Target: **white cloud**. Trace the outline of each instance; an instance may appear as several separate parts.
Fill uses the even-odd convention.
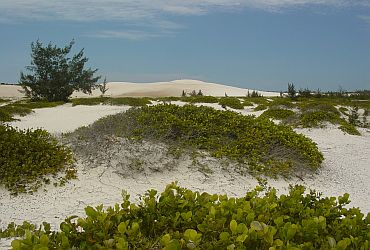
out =
[[[121,38],[131,40],[142,40],[153,37],[157,37],[160,35],[158,34],[153,34],[149,32],[146,32],[138,30],[127,30],[123,31],[111,30],[106,30],[102,31],[99,31],[95,33],[91,33],[86,36],[92,37],[103,38]]]
[[[302,7],[316,5],[333,7],[370,6],[370,0],[104,0],[25,0],[0,0],[0,22],[20,22],[34,20],[40,21],[55,20],[62,20],[83,22],[98,21],[115,21],[138,27],[152,27],[152,32],[159,34],[165,34],[183,28],[181,25],[170,21],[171,16],[186,15],[202,15],[213,11],[236,10],[234,9],[254,8],[269,11],[280,11],[290,8]],[[137,38],[144,38],[155,35],[139,31],[104,31],[100,33],[101,38],[105,36],[136,39]]]

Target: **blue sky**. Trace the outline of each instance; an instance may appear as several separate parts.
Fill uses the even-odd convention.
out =
[[[75,52],[85,47],[85,55],[90,59],[89,66],[99,69],[99,74],[106,76],[108,81],[123,81],[146,82],[190,78],[236,86],[269,90],[286,90],[288,82],[292,82],[299,88],[334,90],[370,89],[370,0],[201,0],[103,0],[0,0],[0,82],[18,82],[20,70],[30,63],[30,43],[39,39],[46,44],[50,42],[62,47],[75,38]]]

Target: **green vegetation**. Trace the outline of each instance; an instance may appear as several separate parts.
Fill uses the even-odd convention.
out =
[[[72,166],[73,160],[70,150],[62,146],[58,145],[57,141],[51,137],[49,133],[43,130],[38,129],[33,131],[29,130],[17,130],[11,127],[0,125],[0,183],[8,189],[14,194],[21,192],[31,192],[37,190],[42,184],[42,182],[49,183],[48,175],[56,175],[65,170],[66,176],[61,179],[62,183],[66,180],[74,177],[75,171]]]
[[[151,103],[149,98],[143,98],[123,97],[118,98],[102,97],[95,97],[93,98],[79,98],[71,99],[72,104],[73,106],[80,105],[97,105],[101,104],[110,105],[120,105],[139,106],[143,106],[147,105]]]
[[[4,103],[9,101],[10,100],[0,98],[0,103]]]
[[[219,105],[232,108],[235,109],[244,109],[244,105],[238,98],[234,97],[224,97],[219,99]]]
[[[254,108],[254,111],[260,111],[265,110],[269,107],[268,106],[264,104],[261,104],[257,106]]]
[[[211,96],[201,96],[197,95],[199,96],[184,97],[180,99],[183,101],[193,103],[217,103],[219,102],[219,98]]]
[[[63,48],[59,48],[50,43],[45,47],[38,39],[36,42],[31,44],[31,65],[26,67],[30,74],[24,75],[22,71],[19,82],[23,89],[24,89],[25,95],[33,100],[45,99],[49,101],[67,101],[74,91],[81,91],[85,93],[91,93],[100,76],[94,77],[94,75],[97,71],[97,69],[93,70],[91,68],[85,69],[85,64],[88,62],[88,58],[84,57],[84,53],[83,49],[77,54],[70,57],[68,55],[71,51],[74,41],[71,41],[70,44]]]
[[[279,120],[283,120],[288,119],[294,116],[295,114],[295,112],[291,110],[275,108],[271,109],[271,108],[267,110],[260,116],[264,117],[271,118]]]
[[[31,113],[32,109],[53,107],[64,104],[62,103],[64,102],[57,102],[37,101],[35,102],[27,100],[23,100],[25,101],[19,101],[7,104],[8,105],[0,106],[0,122],[7,122],[14,121],[14,115],[24,116]]]
[[[349,134],[356,135],[361,135],[355,126],[366,126],[366,124],[359,121],[358,109],[354,102],[343,98],[342,102],[337,98],[310,98],[294,97],[294,103],[291,99],[285,98],[272,98],[273,101],[260,105],[255,108],[255,111],[267,109],[262,116],[282,120],[283,123],[295,127],[299,126],[304,127],[318,127],[325,126],[325,123],[330,123],[334,125],[339,125],[338,128]],[[337,109],[334,105],[343,105],[345,104],[351,107],[350,113],[347,113],[348,109],[344,107]],[[348,116],[348,121],[341,117],[341,113]],[[360,105],[365,106],[369,103],[365,101]],[[296,111],[290,110],[292,109],[299,109]]]
[[[301,186],[290,187],[289,194],[278,196],[275,189],[264,188],[259,186],[240,198],[229,198],[229,196],[195,192],[184,188],[178,187],[176,183],[168,185],[162,195],[157,195],[157,190],[149,190],[141,197],[139,205],[130,203],[128,195],[123,191],[123,202],[103,211],[103,204],[94,208],[89,206],[85,208],[86,217],[82,218],[75,216],[68,217],[65,221],[60,224],[60,231],[51,231],[49,223],[43,223],[43,227],[38,229],[27,223],[17,227],[12,224],[1,234],[10,235],[24,234],[23,239],[16,239],[11,243],[13,250],[34,249],[116,249],[120,250],[133,249],[257,249],[265,250],[284,249],[329,249],[348,250],[369,249],[370,231],[370,213],[365,217],[358,208],[345,208],[349,203],[349,195],[329,198],[323,197],[314,191],[305,193],[305,188]]]
[[[98,121],[89,127],[80,129],[71,135],[87,140],[100,136],[123,136],[128,138],[160,141],[181,147],[208,151],[215,157],[227,157],[243,164],[253,173],[261,173],[272,176],[283,175],[288,175],[295,171],[301,172],[314,170],[318,168],[323,159],[322,155],[318,150],[315,143],[302,135],[298,135],[289,127],[276,125],[268,119],[245,116],[229,111],[218,111],[212,108],[189,105],[182,107],[174,105],[158,105],[155,106],[131,109],[126,112],[106,117]]]

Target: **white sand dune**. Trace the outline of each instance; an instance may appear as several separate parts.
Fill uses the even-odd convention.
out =
[[[225,96],[225,92],[229,96],[246,96],[248,92],[252,93],[253,89],[247,89],[212,83],[195,80],[177,80],[166,82],[142,83],[118,82],[111,82],[107,83],[108,90],[105,95],[113,97],[152,97],[175,96],[181,96],[183,90],[187,93],[191,93],[194,89],[197,93],[200,89],[204,95],[221,96]],[[0,85],[0,97],[13,98],[21,98],[25,96],[21,92],[20,94],[21,87],[17,85]],[[81,92],[77,92],[73,93],[72,97],[97,97],[101,95],[101,92],[96,88],[90,96]],[[276,92],[258,91],[259,93],[266,97],[273,96],[279,96],[280,94]]]

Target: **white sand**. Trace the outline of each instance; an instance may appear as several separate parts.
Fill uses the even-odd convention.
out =
[[[32,195],[22,194],[16,197],[10,196],[8,191],[0,187],[0,227],[4,228],[10,222],[20,223],[25,220],[39,224],[43,221],[51,222],[54,227],[58,228],[59,223],[68,215],[83,215],[83,208],[89,205],[96,205],[101,204],[110,205],[121,201],[121,189],[127,190],[133,201],[137,201],[138,195],[152,188],[163,190],[166,184],[178,180],[180,185],[191,189],[213,193],[224,193],[234,196],[243,196],[247,190],[256,186],[257,181],[249,176],[243,176],[237,173],[216,168],[212,174],[205,175],[201,171],[179,164],[175,170],[163,172],[124,177],[119,175],[112,169],[106,168],[103,164],[95,166],[84,166],[81,162],[78,166],[78,180],[74,180],[62,187],[46,186],[47,191],[41,190]],[[322,193],[326,196],[339,196],[346,192],[350,193],[351,206],[359,207],[365,213],[370,212],[370,131],[362,130],[362,136],[356,136],[348,135],[333,127],[325,129],[300,129],[296,131],[302,133],[314,140],[325,157],[321,170],[317,174],[302,181],[298,179],[293,179],[289,181],[281,180],[269,180],[269,184],[277,188],[285,193],[289,184],[303,184]],[[68,132],[80,126],[87,125],[102,116],[118,112],[128,107],[100,106],[80,106],[72,107],[68,104],[56,108],[40,109],[12,124],[21,128],[42,127],[53,133]],[[1,241],[0,248],[9,245],[9,241]],[[221,108],[214,104],[206,104],[218,108]],[[251,114],[246,109],[243,114]]]
[[[52,108],[35,109],[33,113],[24,117],[15,117],[21,120],[19,121],[15,121],[8,124],[21,129],[33,128],[34,129],[41,128],[45,129],[51,133],[71,132],[80,127],[88,125],[92,123],[101,117],[114,114],[125,111],[131,107],[127,106],[113,106],[107,105],[87,106],[79,105],[74,107],[69,103]]]
[[[192,80],[176,80],[174,81],[165,82],[143,83],[117,82],[111,82],[107,83],[108,91],[107,89],[106,96],[117,97],[129,96],[138,97],[152,97],[175,96],[181,96],[183,90],[187,93],[191,93],[194,89],[197,93],[200,89],[204,95],[221,96],[225,96],[225,92],[229,96],[246,96],[248,92],[252,93],[253,89],[244,89],[220,84],[203,82],[204,81]],[[24,95],[20,93],[21,87],[16,85],[13,86],[9,85],[0,85],[0,97],[22,98]],[[71,97],[96,97],[101,95],[100,91],[97,89],[93,91],[92,95],[88,95],[81,92],[75,92]],[[279,96],[279,93],[275,92],[257,91],[264,96]]]

